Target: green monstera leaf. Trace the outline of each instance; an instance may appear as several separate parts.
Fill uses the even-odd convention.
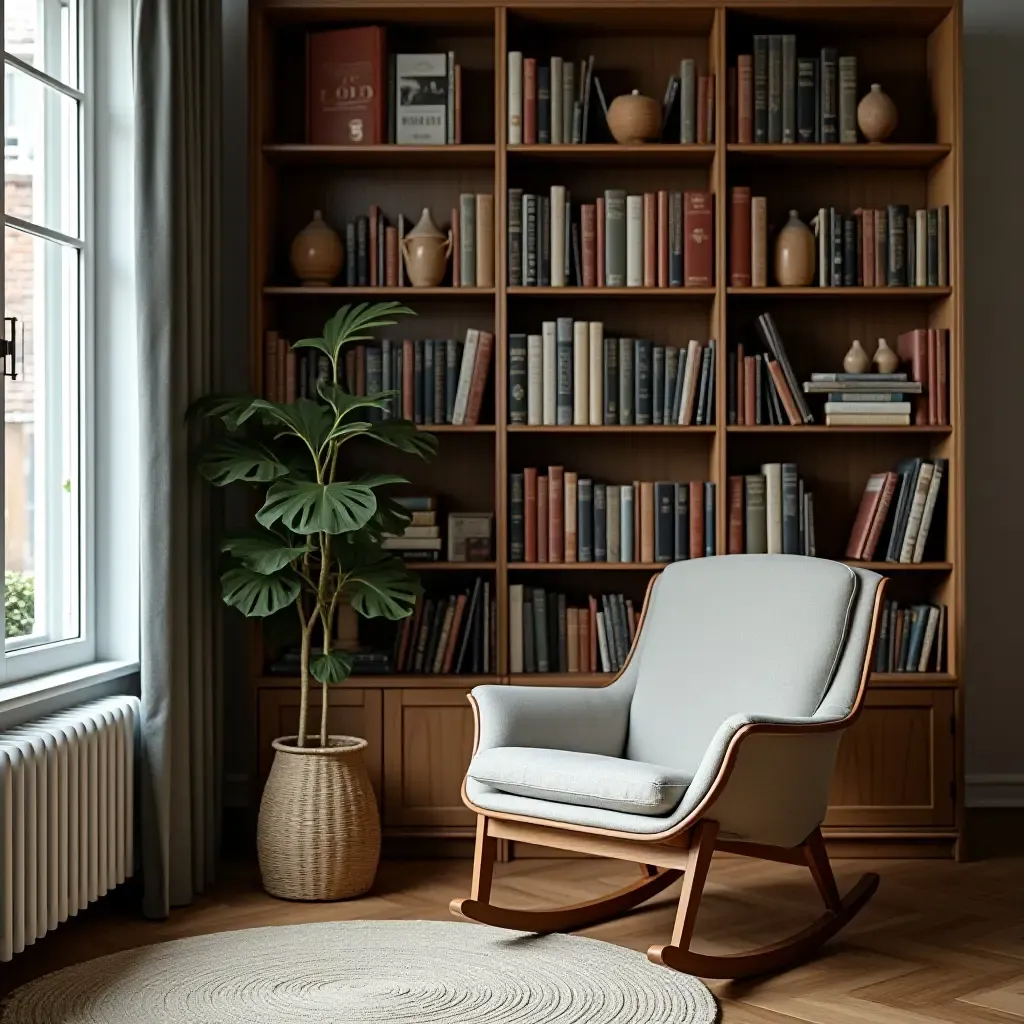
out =
[[[331,407],[337,419],[341,420],[357,409],[377,408],[382,409],[386,407],[390,398],[394,396],[397,392],[390,391],[368,396],[359,396],[350,394],[339,386],[329,382],[321,382],[318,386],[318,393]]]
[[[299,438],[314,452],[320,452],[335,424],[335,418],[330,409],[313,399],[300,398],[291,403],[278,403],[260,399],[253,402],[253,408],[268,422],[285,428],[278,436],[290,434]]]
[[[288,543],[276,534],[269,531],[265,533],[229,539],[221,545],[221,549],[239,560],[246,567],[260,574],[269,575],[277,572],[313,550],[313,546],[307,542],[303,544]]]
[[[370,424],[371,429],[365,432],[365,436],[396,448],[404,452],[426,458],[431,457],[436,453],[438,446],[437,438],[433,434],[418,429],[413,422],[405,420],[388,420]]]
[[[235,482],[256,483],[269,482],[287,474],[290,470],[270,449],[258,443],[240,440],[230,437],[224,437],[211,443],[203,452],[199,461],[199,473],[213,485],[223,487]]]
[[[350,571],[344,582],[343,591],[357,613],[367,618],[383,617],[394,620],[405,618],[413,611],[417,598],[422,594],[422,588],[418,579],[407,570],[401,560],[387,555]]]
[[[247,617],[268,617],[293,604],[300,591],[301,585],[297,577],[289,570],[283,570],[270,574],[264,574],[245,567],[238,567],[225,572],[221,578],[223,599],[226,604],[236,608]]]
[[[334,685],[344,682],[352,673],[354,661],[352,655],[346,652],[338,651],[332,651],[312,657],[310,664],[310,672],[318,682],[328,685]]]
[[[309,535],[316,533],[340,534],[358,530],[370,520],[376,511],[377,502],[371,486],[360,482],[343,482],[321,484],[314,481],[284,480],[273,484],[267,494],[266,502],[256,515],[258,522],[268,529],[278,522],[293,533]]]
[[[341,308],[325,325],[322,337],[301,339],[293,344],[293,348],[313,348],[325,353],[336,366],[341,347],[352,342],[372,340],[372,334],[365,333],[376,328],[396,324],[396,316],[415,315],[414,311],[395,301],[372,304],[362,303],[356,306],[347,305]]]

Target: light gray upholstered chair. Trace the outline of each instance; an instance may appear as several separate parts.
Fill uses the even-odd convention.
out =
[[[858,714],[866,683],[885,580],[875,573],[822,559],[781,555],[740,555],[676,562],[651,581],[635,640],[622,672],[606,687],[480,686],[471,691],[478,735],[463,789],[464,802],[478,814],[472,897],[452,902],[452,913],[484,923],[538,932],[571,930],[614,916],[661,891],[686,872],[671,944],[650,948],[651,960],[704,977],[738,977],[780,969],[811,955],[857,913],[877,888],[877,875],[864,875],[844,898],[839,895],[820,832],[839,740]],[[703,886],[714,849],[808,866],[828,909],[814,925],[788,940],[744,954],[710,956],[689,949]],[[513,911],[489,903],[496,840],[503,838],[633,861],[642,866],[639,882],[591,903],[547,911]]]

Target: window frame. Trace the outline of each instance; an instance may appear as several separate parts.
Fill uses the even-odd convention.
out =
[[[96,191],[94,177],[95,153],[94,53],[96,44],[93,4],[79,0],[74,4],[78,19],[77,57],[78,81],[75,87],[5,51],[4,62],[78,104],[78,238],[67,235],[61,231],[4,214],[5,226],[78,252],[78,386],[77,390],[78,476],[78,634],[72,638],[38,641],[39,633],[6,641],[0,663],[0,689],[9,684],[85,665],[96,660],[96,602],[95,509],[96,453],[95,390],[95,312],[96,308],[95,243]],[[5,460],[4,444],[0,443],[0,480],[4,480]],[[42,0],[59,17],[61,0]],[[47,551],[47,568],[65,552]],[[37,53],[52,47],[52,41],[41,37]],[[42,274],[52,273],[49,260],[44,261]],[[59,532],[48,526],[47,543]],[[4,524],[0,520],[0,542],[4,541]],[[66,432],[72,424],[63,421],[62,427]],[[5,296],[0,295],[0,307],[5,306]],[[0,85],[1,99],[7,76]],[[48,351],[52,348],[49,337],[46,341]]]

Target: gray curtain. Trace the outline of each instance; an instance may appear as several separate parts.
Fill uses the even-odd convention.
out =
[[[219,607],[214,589],[216,558],[211,554],[209,496],[190,473],[190,436],[182,418],[191,401],[216,389],[218,302],[218,216],[221,16],[219,0],[134,0],[137,267],[140,401],[141,512],[141,680],[143,707],[142,848],[145,914],[164,917],[172,906],[186,904],[211,881],[216,862],[220,823],[220,697],[217,683]]]

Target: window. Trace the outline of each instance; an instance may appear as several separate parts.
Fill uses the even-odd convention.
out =
[[[5,223],[3,312],[6,338],[14,332],[16,355],[8,356],[2,381],[4,516],[2,542],[5,598],[3,680],[19,679],[91,661],[95,646],[90,634],[90,530],[91,351],[88,226],[91,200],[87,163],[90,117],[83,64],[85,34],[77,0],[4,0]]]

